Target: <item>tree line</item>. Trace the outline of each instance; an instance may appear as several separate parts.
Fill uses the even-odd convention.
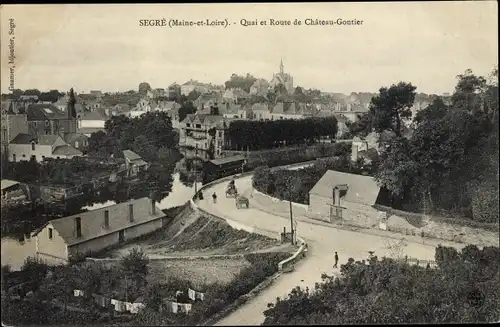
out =
[[[386,143],[376,175],[379,185],[385,187],[392,193],[394,204],[412,203],[419,209],[471,218],[481,222],[498,222],[498,82],[494,79],[489,81],[483,77],[474,75],[472,71],[468,70],[463,74],[457,76],[458,82],[449,104],[444,103],[440,98],[435,99],[431,105],[416,114],[411,124],[410,133],[403,133],[403,122],[411,117],[411,106],[415,88],[409,84],[399,84],[383,90],[373,99],[370,111],[372,128],[378,132],[391,131],[395,136]],[[496,68],[491,75],[497,78],[498,72]]]
[[[321,137],[329,137],[333,139],[337,131],[337,121],[335,117],[327,117],[325,118],[309,118],[298,120],[294,120],[288,119],[272,121],[235,121],[230,124],[227,132],[228,140],[231,149],[238,150],[257,150],[274,148],[285,145],[293,145],[313,143]]]

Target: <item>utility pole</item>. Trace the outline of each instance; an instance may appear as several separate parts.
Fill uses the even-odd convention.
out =
[[[195,178],[194,182],[195,192],[195,197],[197,194],[197,174],[196,163],[194,163],[194,174]],[[195,147],[195,162],[197,159],[198,145],[196,142]]]
[[[291,196],[291,192],[289,193],[290,199],[289,197],[290,214],[291,232],[291,240],[292,246],[294,243],[294,229],[293,218],[292,205]]]

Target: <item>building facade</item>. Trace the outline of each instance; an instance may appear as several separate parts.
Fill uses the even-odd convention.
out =
[[[209,160],[211,157],[216,158],[222,156],[222,152],[224,147],[225,133],[229,120],[224,118],[223,116],[219,116],[204,114],[192,114],[187,116],[180,124],[179,144],[184,150],[186,157],[194,157]]]
[[[371,227],[378,226],[379,211],[372,206],[377,202],[380,193],[380,189],[373,177],[361,175],[356,175],[329,170],[323,176],[309,192],[309,205],[307,211],[307,215],[312,218],[328,222],[367,227]]]
[[[51,265],[67,264],[71,258],[86,256],[123,243],[143,235],[151,233],[165,226],[167,222],[165,215],[156,205],[154,201],[146,197],[121,203],[71,216],[50,221],[31,235],[36,238],[36,257]]]

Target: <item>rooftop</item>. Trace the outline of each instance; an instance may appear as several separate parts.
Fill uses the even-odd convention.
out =
[[[333,193],[333,188],[342,184],[347,185],[347,191],[344,200],[348,202],[373,206],[376,202],[380,191],[380,188],[373,177],[346,173],[330,170],[328,170],[314,186],[309,193],[332,199]]]
[[[220,165],[232,162],[243,161],[247,159],[242,155],[234,155],[236,156],[232,156],[221,158],[210,160],[211,163],[215,165]]]
[[[72,245],[84,242],[95,238],[100,237],[114,233],[118,231],[164,217],[164,213],[160,209],[156,207],[156,213],[153,215],[151,211],[152,204],[150,199],[146,197],[144,198],[136,199],[94,210],[50,221],[44,226],[52,225],[67,244]],[[76,237],[75,232],[75,218],[81,218],[81,227],[82,237]],[[104,212],[109,211],[109,227],[104,227]],[[129,205],[133,205],[134,215],[134,220],[132,223],[129,218]],[[39,233],[43,228],[33,233],[33,236]]]

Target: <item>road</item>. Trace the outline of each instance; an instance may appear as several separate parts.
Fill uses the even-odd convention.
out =
[[[396,240],[379,236],[338,229],[299,221],[297,229],[298,235],[304,239],[309,245],[307,257],[299,262],[293,272],[284,274],[280,277],[268,288],[227,317],[218,322],[217,325],[260,325],[264,320],[263,312],[267,309],[267,304],[275,301],[277,297],[285,297],[295,286],[308,287],[312,290],[316,282],[320,282],[322,273],[332,274],[339,272],[339,268],[333,268],[333,255],[336,250],[339,256],[339,265],[346,262],[350,256],[356,260],[366,259],[369,255],[368,251],[375,251],[375,255],[391,257],[391,254],[387,247],[390,242],[395,242]],[[289,219],[273,215],[254,208],[244,209],[236,209],[234,199],[224,197],[227,182],[213,185],[213,186],[204,190],[204,200],[198,202],[199,207],[216,216],[229,218],[250,226],[254,226],[279,234],[285,225],[288,231],[290,224]],[[409,256],[424,260],[434,260],[434,246],[408,242],[407,246],[403,252]],[[251,190],[251,176],[236,179],[236,186],[241,194]],[[214,191],[218,194],[217,204],[213,203],[211,195]]]

